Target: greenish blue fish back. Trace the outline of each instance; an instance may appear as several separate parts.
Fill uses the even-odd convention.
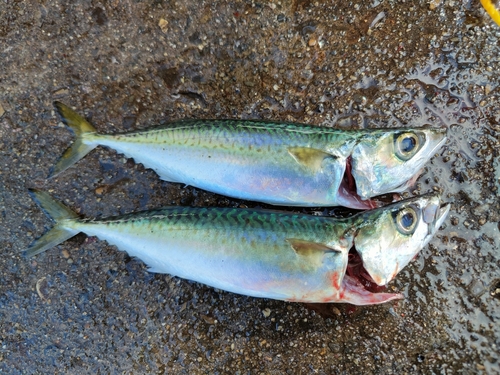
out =
[[[65,221],[78,219],[78,215],[65,206],[61,203],[51,197],[48,193],[34,189],[29,191],[35,201],[40,205],[46,214],[56,222],[54,227],[40,238],[33,243],[26,251],[26,256],[31,257],[47,250],[61,243],[77,234],[77,231],[67,228],[63,225]]]

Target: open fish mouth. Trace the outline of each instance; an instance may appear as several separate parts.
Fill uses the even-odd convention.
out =
[[[386,289],[386,285],[375,281],[365,267],[361,256],[357,251],[355,246],[353,246],[348,253],[348,261],[345,274],[354,279],[362,285],[368,292],[377,293]],[[426,245],[445,220],[449,212],[451,205],[448,203],[442,203],[438,206],[430,203],[423,211],[423,221],[428,224],[428,234],[424,241],[422,247]]]
[[[425,210],[424,213],[424,221],[428,223],[432,223],[433,233],[442,225],[444,221],[448,214],[451,207],[451,204],[447,203],[442,203],[439,208],[438,212],[434,215],[434,219],[431,218],[425,215],[429,214]]]

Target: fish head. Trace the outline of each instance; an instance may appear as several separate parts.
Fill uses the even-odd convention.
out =
[[[435,152],[446,140],[446,128],[416,128],[414,129],[381,129],[375,130],[362,138],[353,149],[350,159],[352,176],[355,182],[357,195],[363,200],[391,192],[399,192],[405,190],[411,181],[414,181],[419,172],[427,161],[433,156]]]
[[[450,204],[442,204],[439,194],[430,193],[424,195],[403,200],[384,207],[363,213],[357,216],[360,220],[354,240],[354,247],[361,258],[363,267],[374,282],[378,285],[385,285],[393,279],[401,269],[405,267],[431,239],[446,218],[450,208]]]

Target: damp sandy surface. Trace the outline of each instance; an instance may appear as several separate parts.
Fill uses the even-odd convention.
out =
[[[136,1],[4,2],[0,4],[0,257],[0,374],[66,373],[81,374],[209,373],[214,374],[499,373],[500,324],[499,153],[500,92],[499,87],[500,28],[486,16],[478,1],[435,1],[429,2],[364,1],[343,2],[323,1],[174,1],[140,2]],[[51,168],[73,138],[56,117],[51,102],[64,101],[88,117],[101,133],[129,131],[180,118],[258,118],[347,127],[399,127],[429,124],[449,127],[449,141],[426,167],[411,194],[438,188],[452,205],[449,217],[430,245],[390,285],[388,290],[404,293],[405,300],[376,307],[354,307],[344,304],[312,306],[239,296],[168,276],[148,273],[144,265],[96,239],[79,235],[29,261],[18,254],[52,225],[27,194],[27,188],[44,189],[84,216],[100,217],[171,205],[216,206],[252,205],[176,184],[161,182],[154,172],[101,147],[55,179],[46,180]]]

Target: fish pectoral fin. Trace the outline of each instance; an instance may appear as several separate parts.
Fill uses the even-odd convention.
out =
[[[296,162],[308,168],[315,172],[321,169],[321,165],[324,159],[327,158],[336,157],[333,155],[328,153],[321,150],[312,148],[304,147],[289,147],[288,150],[289,154],[293,157]]]
[[[336,252],[341,252],[341,251],[330,247],[324,244],[294,238],[290,238],[286,240],[290,245],[295,252],[299,255],[308,257],[321,255],[327,253]]]

